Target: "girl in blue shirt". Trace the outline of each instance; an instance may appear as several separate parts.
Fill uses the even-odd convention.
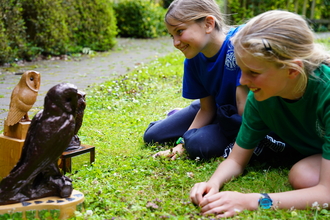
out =
[[[235,138],[241,122],[241,118],[247,94],[247,88],[239,85],[240,71],[235,61],[234,52],[230,39],[239,29],[235,28],[230,29],[224,22],[218,6],[214,0],[175,0],[169,7],[165,19],[166,25],[169,32],[173,39],[174,46],[184,54],[186,58],[184,62],[183,90],[182,93],[184,98],[192,99],[196,99],[191,105],[162,120],[150,123],[144,135],[144,141],[148,143],[176,141],[179,137],[183,137],[184,143],[183,148],[183,141],[179,141],[177,146],[170,150],[159,152],[155,156],[160,155],[167,156],[174,159],[186,150],[191,159],[207,159],[218,156],[222,156],[224,150]]]

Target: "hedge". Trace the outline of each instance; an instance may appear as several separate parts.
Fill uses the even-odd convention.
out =
[[[114,5],[117,21],[119,32],[119,37],[149,38],[153,38],[165,35],[167,33],[164,21],[164,18],[166,11],[163,7],[148,0],[126,0],[118,2]]]
[[[88,47],[92,50],[99,51],[109,50],[115,45],[116,41],[115,39],[117,32],[116,20],[113,12],[112,3],[108,0],[73,0],[69,1],[65,0],[2,0],[0,3],[0,64],[13,62],[18,59],[32,60],[35,57],[41,54],[46,55],[56,55],[81,52],[82,48]]]

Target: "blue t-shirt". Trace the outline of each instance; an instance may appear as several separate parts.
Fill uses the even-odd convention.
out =
[[[182,94],[184,98],[191,99],[200,99],[209,96],[213,96],[215,99],[218,106],[229,104],[236,106],[236,88],[239,84],[239,81],[241,74],[240,68],[237,66],[234,54],[234,49],[231,43],[230,38],[238,31],[239,27],[237,28],[231,28],[228,33],[224,42],[221,48],[216,55],[210,58],[205,57],[204,54],[200,53],[191,59],[185,59],[184,64],[183,89]]]

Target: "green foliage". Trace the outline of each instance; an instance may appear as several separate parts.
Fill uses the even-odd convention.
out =
[[[89,48],[93,51],[103,51],[111,49],[116,43],[115,38],[117,33],[116,28],[116,21],[112,7],[112,3],[108,0],[74,0],[70,1],[62,0],[2,0],[0,3],[0,65],[8,62],[12,62],[17,59],[31,60],[41,54],[46,55],[56,55],[81,52],[83,48]]]
[[[63,1],[63,5],[67,10],[68,14],[66,22],[67,22],[70,30],[71,36],[71,41],[83,48],[87,47],[95,51],[105,51],[110,49],[116,44],[115,37],[117,34],[116,20],[113,9],[112,4],[109,0],[75,0],[71,1]]]
[[[118,2],[114,6],[119,32],[120,37],[146,38],[153,38],[165,35],[166,33],[166,28],[164,22],[164,17],[166,10],[162,7],[152,1],[144,0],[126,0]]]
[[[169,6],[173,1],[174,0],[163,0],[162,3],[163,8],[167,9]]]
[[[251,0],[247,0],[243,1],[239,0],[228,0],[227,10],[230,10],[226,13],[231,14],[230,19],[231,24],[240,24],[244,23],[249,19],[257,15],[269,10],[273,10],[277,9],[291,11],[306,16],[306,18],[310,18],[311,14],[314,13],[313,19],[329,19],[330,4],[330,0],[315,0],[315,6],[313,13],[312,11],[312,4],[313,0],[306,0],[306,8],[305,15],[303,10],[304,0],[271,0],[267,1]]]
[[[18,57],[24,57],[27,49],[26,46],[26,37],[25,32],[24,21],[22,17],[22,8],[21,1],[17,0],[4,0],[0,2],[0,52],[1,50],[0,59],[0,64],[3,64],[6,60],[12,61]]]
[[[27,39],[30,43],[36,47],[41,48],[43,53],[48,54],[52,54],[56,55],[63,54],[67,52],[67,45],[69,40],[68,35],[69,31],[65,21],[66,17],[66,13],[61,4],[62,0],[24,0],[23,5],[23,17],[25,21],[27,35]]]
[[[1,19],[0,21],[0,52],[1,50],[0,57],[0,64],[3,64],[4,62],[4,60],[10,60],[11,58],[11,48],[9,46],[9,41],[7,37],[5,28],[4,27],[4,23]]]

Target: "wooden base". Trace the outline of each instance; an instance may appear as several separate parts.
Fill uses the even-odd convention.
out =
[[[28,129],[30,125],[30,121],[25,121],[27,122],[20,122],[12,126],[9,126],[5,125],[4,128],[4,134],[0,136],[0,180],[8,175],[13,168],[17,163],[21,156],[22,149],[24,144]]]
[[[49,219],[49,217],[52,219],[67,219],[74,216],[74,211],[83,211],[83,206],[84,196],[80,191],[74,190],[69,198],[51,197],[47,197],[40,199],[26,201],[21,203],[17,203],[13,204],[0,206],[0,219]]]
[[[22,149],[24,144],[24,140],[17,139],[5,136],[1,134],[0,137],[0,180],[8,175],[13,168],[17,163],[21,156]]]
[[[4,136],[5,136],[22,140],[25,140],[28,129],[30,125],[30,121],[25,121],[27,122],[19,122],[16,124],[12,126],[9,126],[5,125],[4,128]]]

